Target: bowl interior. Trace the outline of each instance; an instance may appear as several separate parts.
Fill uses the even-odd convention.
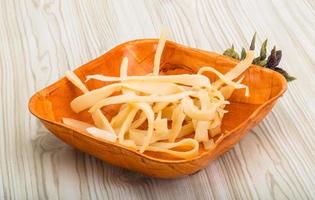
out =
[[[239,90],[235,91],[229,101],[232,103],[225,108],[229,111],[223,119],[222,131],[224,132],[233,130],[251,115],[264,103],[283,92],[285,87],[284,80],[281,75],[270,70],[260,67],[252,66],[244,73],[245,77],[243,83],[249,86],[250,93],[250,97],[244,97],[244,90]],[[129,60],[129,64],[128,75],[143,75],[151,72],[153,64],[153,60],[157,43],[157,40],[140,40],[128,42],[118,46],[101,56],[75,70],[75,73],[84,81],[86,75],[96,74],[100,74],[112,76],[119,76],[119,67],[123,57],[127,56]],[[31,101],[35,101],[36,106],[31,107],[31,112],[38,117],[47,121],[56,122],[61,122],[62,117],[68,117],[92,123],[92,119],[88,112],[84,111],[78,114],[73,112],[70,107],[70,102],[82,93],[77,88],[64,78],[34,95]],[[200,66],[211,66],[224,73],[228,71],[235,66],[237,62],[224,56],[217,54],[186,47],[172,42],[167,42],[162,56],[160,74],[196,73]],[[109,106],[102,109],[109,119],[117,113],[117,106]],[[86,83],[88,88],[92,90],[106,85],[106,83],[98,81],[92,80]],[[212,74],[206,74],[212,81],[216,80],[216,76]],[[148,155],[156,156],[153,152]],[[166,155],[165,159],[169,159]]]

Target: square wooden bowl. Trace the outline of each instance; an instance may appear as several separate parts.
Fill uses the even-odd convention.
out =
[[[29,101],[29,108],[32,114],[39,118],[46,127],[59,138],[70,145],[109,163],[118,166],[142,173],[149,176],[164,178],[173,178],[182,176],[192,174],[203,168],[211,161],[231,148],[252,128],[265,117],[275,104],[277,99],[284,93],[287,87],[286,81],[281,74],[263,67],[252,66],[244,73],[245,77],[243,83],[249,86],[250,93],[250,97],[245,97],[242,90],[235,91],[229,101],[232,103],[225,108],[229,111],[223,118],[222,131],[224,138],[215,149],[208,151],[200,148],[199,155],[189,160],[181,160],[172,158],[166,155],[148,152],[143,154],[123,146],[117,143],[113,143],[96,138],[86,132],[74,129],[62,123],[61,120],[64,116],[92,123],[92,120],[87,110],[77,114],[72,111],[70,107],[70,102],[82,93],[70,83],[67,79],[63,78],[53,84],[34,94]],[[81,80],[85,80],[86,75],[96,74],[100,74],[112,76],[119,76],[119,69],[122,57],[127,56],[129,60],[129,67],[128,71],[129,75],[143,75],[152,71],[154,56],[158,40],[154,39],[144,39],[124,43],[114,48],[103,55],[75,70],[75,72]],[[211,66],[223,73],[227,72],[237,64],[237,61],[222,55],[197,49],[187,47],[173,42],[167,41],[161,61],[161,74],[168,74],[196,73],[201,66]],[[117,113],[117,107],[113,106],[102,110],[109,119]],[[90,90],[106,85],[102,82],[93,80],[86,83]],[[216,79],[215,75],[210,74],[206,74],[212,81]]]

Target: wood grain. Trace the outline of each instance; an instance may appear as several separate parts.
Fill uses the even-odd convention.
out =
[[[315,70],[315,8],[314,1],[264,0],[260,1],[248,0],[214,0],[210,1],[172,0],[150,1],[141,0],[79,1],[36,0],[32,1],[2,0],[0,4],[0,165],[0,199],[175,199],[264,199],[315,199],[315,173],[315,126],[313,122],[315,118],[315,86],[313,81]],[[191,46],[219,52],[233,43],[240,49],[241,44],[247,45],[253,32],[257,30],[259,43],[267,36],[271,44],[276,44],[284,53],[281,65],[299,79],[289,85],[288,91],[263,122],[254,129],[234,148],[219,158],[204,170],[190,177],[169,181],[148,178],[109,165],[69,147],[49,133],[27,110],[27,102],[31,94],[62,77],[65,70],[72,69],[105,52],[113,46],[131,39],[157,36],[162,25],[171,28],[170,39]]]

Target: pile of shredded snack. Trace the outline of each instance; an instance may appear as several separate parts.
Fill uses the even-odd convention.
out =
[[[252,51],[247,52],[246,58],[240,62],[230,71],[224,75],[211,67],[201,67],[197,74],[159,75],[160,61],[161,57],[166,41],[165,33],[162,33],[159,41],[154,59],[153,72],[144,76],[128,76],[128,57],[123,57],[120,69],[120,77],[112,77],[100,75],[91,75],[87,76],[87,81],[93,79],[106,82],[112,82],[112,84],[90,91],[87,88],[74,73],[70,71],[66,73],[66,77],[77,87],[81,90],[83,94],[74,99],[71,103],[71,107],[76,114],[87,109],[91,114],[94,121],[94,125],[68,118],[63,118],[63,123],[70,126],[86,131],[96,137],[112,142],[116,142],[129,148],[133,148],[141,153],[148,151],[165,153],[181,159],[189,159],[197,155],[199,150],[199,145],[203,145],[205,150],[209,150],[213,149],[223,136],[222,134],[216,141],[212,140],[214,136],[221,134],[221,124],[223,116],[227,111],[223,109],[229,102],[227,100],[235,89],[245,88],[245,95],[249,96],[248,87],[242,84],[243,76],[236,81],[232,81],[239,77],[251,64],[255,53]],[[100,109],[104,107],[113,104],[121,105],[119,112],[109,121]],[[211,84],[207,76],[203,75],[204,72],[214,73],[219,79]]]

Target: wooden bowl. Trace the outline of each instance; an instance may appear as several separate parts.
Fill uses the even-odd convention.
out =
[[[239,90],[235,92],[230,99],[231,104],[227,106],[228,113],[224,116],[223,121],[222,130],[224,134],[224,139],[218,144],[216,148],[210,151],[206,151],[200,148],[199,155],[189,160],[180,160],[161,154],[148,152],[143,154],[118,144],[109,142],[96,138],[85,132],[71,128],[60,121],[64,117],[68,117],[92,123],[90,115],[85,110],[78,115],[72,111],[69,104],[76,97],[82,93],[64,78],[33,95],[29,103],[29,108],[32,114],[39,118],[46,127],[59,138],[70,145],[109,163],[113,165],[118,166],[150,176],[164,178],[174,178],[186,175],[192,174],[203,168],[211,161],[230,149],[252,128],[265,117],[275,104],[277,99],[285,92],[287,86],[286,81],[281,74],[268,69],[256,66],[252,66],[244,73],[245,77],[243,82],[249,86],[250,92],[250,97],[244,97],[244,91]],[[151,72],[152,68],[155,51],[158,41],[154,39],[146,39],[132,41],[119,45],[103,55],[75,70],[75,72],[81,80],[85,80],[85,75],[96,74],[101,74],[113,76],[119,76],[119,67],[123,56],[128,56],[130,66],[128,71],[129,75],[143,75]],[[200,66],[211,66],[224,73],[236,65],[237,61],[222,55],[188,47],[167,41],[161,61],[161,74],[195,73]],[[106,85],[102,82],[93,80],[86,83],[89,89],[94,89]],[[106,116],[110,118],[117,112],[117,108],[113,107],[103,109]],[[207,74],[212,81],[216,79],[215,75]]]

